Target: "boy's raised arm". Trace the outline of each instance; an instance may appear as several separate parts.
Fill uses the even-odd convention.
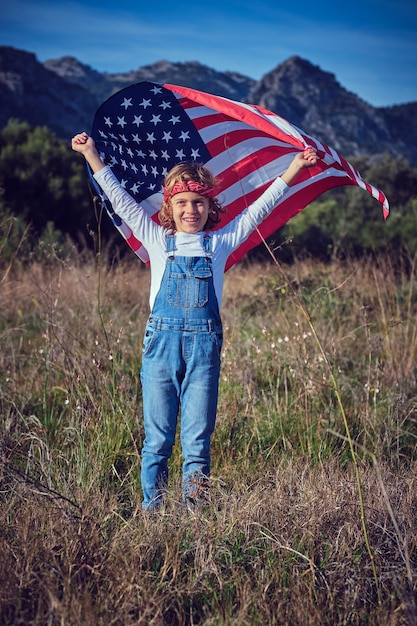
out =
[[[307,147],[304,151],[297,154],[285,172],[281,176],[281,178],[289,187],[298,175],[300,171],[306,167],[310,167],[315,165],[317,161],[317,156],[315,150],[311,147]]]
[[[77,152],[81,153],[85,158],[94,174],[105,167],[105,165],[101,159],[95,146],[94,141],[87,133],[83,132],[76,135],[72,138],[72,149]]]

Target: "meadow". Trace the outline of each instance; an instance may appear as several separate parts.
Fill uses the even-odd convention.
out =
[[[111,262],[105,255],[69,253],[64,260],[50,251],[44,258],[20,264],[18,256],[0,266],[0,408],[1,412],[0,625],[51,626],[314,626],[369,625],[398,626],[417,624],[417,403],[416,392],[417,311],[416,258],[393,264],[389,257],[322,263],[306,259],[284,267],[273,261],[238,264],[226,274],[223,308],[225,334],[217,427],[213,438],[211,489],[206,503],[192,512],[182,505],[180,493],[181,457],[178,445],[171,460],[171,479],[164,508],[153,516],[141,512],[140,455],[142,440],[140,369],[142,334],[148,313],[149,271],[133,259]]]

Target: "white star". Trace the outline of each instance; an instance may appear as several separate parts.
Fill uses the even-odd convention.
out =
[[[117,136],[113,133],[110,133],[109,135],[112,139],[117,140]]]
[[[163,140],[167,142],[168,143],[172,138],[171,131],[168,131],[163,133]]]
[[[192,155],[192,159],[196,160],[200,158],[200,156],[199,149],[192,149],[191,153]]]
[[[138,172],[138,169],[133,161],[132,163],[131,161],[130,166],[132,170],[135,174]]]
[[[182,149],[180,150],[176,150],[176,158],[182,160],[185,158],[185,154],[183,150]]]
[[[155,151],[153,150],[152,149],[149,153],[149,158],[150,156],[153,160],[157,159],[157,155]]]
[[[99,133],[102,138],[107,138],[106,132],[105,134],[102,130],[99,130]]]
[[[110,127],[114,124],[113,123],[109,117],[105,117],[104,120],[106,125]]]
[[[149,190],[154,191],[156,186],[155,184],[150,184],[148,187]]]
[[[161,117],[162,116],[153,114],[152,116],[152,120],[151,118],[150,123],[152,123],[156,126],[159,123],[161,123]]]
[[[137,143],[139,144],[141,140],[138,135],[139,134],[133,134],[132,136],[132,140]]]
[[[126,187],[128,181],[124,179],[123,178],[120,182],[120,183],[123,188],[127,188]]]
[[[125,160],[123,159],[122,158],[121,165],[125,171],[128,167],[128,166]]]
[[[124,100],[121,106],[125,108],[126,111],[129,106],[133,106],[132,103],[132,98],[126,99],[125,97]]]
[[[179,138],[185,141],[191,138],[189,136],[189,131],[182,131]]]
[[[168,175],[168,170],[165,166],[162,170],[162,176],[165,177],[166,177],[167,173]]]
[[[155,95],[156,95],[162,92],[162,88],[160,87],[154,86],[151,90],[154,94]]]
[[[134,154],[130,147],[129,147],[127,151],[127,153],[132,159],[134,156]]]
[[[151,100],[149,100],[143,99],[139,106],[141,106],[145,108],[152,106],[151,104]]]
[[[122,129],[126,124],[126,120],[125,122],[124,116],[122,117],[118,117],[118,121],[117,124],[121,126],[122,126]]]
[[[112,155],[110,164],[108,165],[112,166],[117,164],[118,162],[116,158]]]
[[[142,150],[136,150],[136,153],[138,157],[145,158],[146,155],[145,154]]]
[[[154,135],[154,133],[147,133],[147,139],[152,145],[156,140],[156,139]]]
[[[148,172],[148,170],[146,164],[143,164],[141,167],[142,171],[145,176],[147,176]]]
[[[120,135],[121,140],[125,142],[126,143],[128,143],[128,141],[125,135],[121,134],[123,135]]]
[[[138,127],[142,124],[144,123],[141,115],[137,116],[135,114],[133,124],[134,124]]]
[[[169,102],[163,101],[159,106],[163,108],[164,110],[168,108],[171,108],[171,103]]]
[[[156,167],[157,166],[152,166],[151,168],[151,172],[154,177],[158,176],[158,171]]]
[[[169,120],[171,123],[175,125],[175,124],[180,122],[180,117],[178,116],[171,116],[171,118]]]
[[[161,153],[161,158],[165,159],[167,162],[170,158],[170,157],[168,153],[168,151],[164,150]]]
[[[139,185],[135,182],[133,186],[131,187],[131,191],[135,194],[137,194],[139,190]]]

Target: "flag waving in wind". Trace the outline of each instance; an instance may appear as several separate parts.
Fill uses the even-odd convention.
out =
[[[185,87],[141,81],[116,93],[103,103],[96,113],[91,134],[103,161],[110,166],[122,185],[156,222],[162,200],[162,189],[165,176],[172,167],[182,161],[203,163],[220,181],[218,197],[226,210],[218,227],[225,225],[250,204],[279,176],[286,170],[296,153],[311,145],[317,150],[318,160],[316,166],[304,169],[278,206],[228,259],[226,270],[238,261],[251,249],[275,232],[322,193],[333,188],[346,185],[359,186],[372,195],[382,206],[384,217],[389,215],[388,200],[382,192],[366,182],[355,168],[334,150],[305,133],[276,114],[256,106],[248,105]],[[114,223],[132,249],[144,262],[149,263],[148,254],[127,225],[113,210],[89,171],[90,178]]]

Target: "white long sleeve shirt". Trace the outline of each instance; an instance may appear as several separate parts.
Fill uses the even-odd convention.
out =
[[[151,271],[151,280],[149,304],[151,311],[160,286],[166,263],[166,229],[153,221],[146,212],[122,186],[108,165],[93,176],[108,198],[115,212],[122,218],[145,248],[149,255]],[[289,188],[281,178],[277,178],[259,198],[224,227],[209,233],[212,238],[212,265],[214,286],[220,311],[221,307],[225,265],[229,255],[245,241],[251,233],[271,212],[285,195]],[[183,256],[205,256],[203,242],[205,231],[194,234],[180,232],[176,233],[176,254]]]

